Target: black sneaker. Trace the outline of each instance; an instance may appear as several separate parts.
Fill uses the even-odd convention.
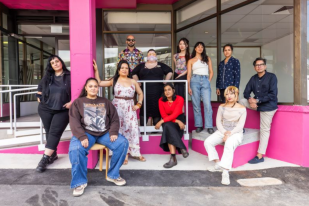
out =
[[[204,130],[203,129],[202,127],[198,127],[197,129],[196,127],[196,133],[199,133]]]
[[[184,158],[186,158],[190,155],[189,154],[186,149],[180,149],[181,152]]]
[[[213,128],[208,128],[207,131],[209,134],[213,134],[214,132]]]
[[[38,165],[36,169],[36,171],[41,173],[45,171],[47,166],[49,163],[49,161],[51,157],[47,155],[44,154]]]
[[[55,150],[54,153],[50,156],[49,163],[50,164],[51,164],[56,160],[58,159],[57,153]]]

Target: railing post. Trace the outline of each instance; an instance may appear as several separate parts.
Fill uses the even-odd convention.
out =
[[[185,84],[186,88],[185,92],[186,90],[185,95],[186,93],[186,129],[185,127],[186,131],[186,135],[185,133],[184,138],[186,140],[189,140],[189,130],[188,126],[189,128],[188,124],[189,126],[188,119],[188,94],[189,96],[188,91],[188,83],[186,80]]]
[[[147,129],[146,124],[148,120],[148,119],[146,120],[147,117],[146,112],[146,95],[145,95],[144,96],[144,109],[143,107],[144,111],[144,117],[143,115],[144,126],[144,135],[142,135],[142,140],[145,141],[149,141],[149,137],[146,133],[146,127]],[[144,94],[147,94],[146,93],[146,82],[143,82],[143,90]]]
[[[12,96],[11,87],[9,84],[9,92],[10,90],[9,95],[9,102],[10,116],[10,130],[7,131],[7,134],[13,134],[12,121]]]
[[[43,142],[44,137],[42,136],[44,135],[43,132],[43,126],[41,118],[40,119],[40,145],[38,146],[38,150],[41,151],[45,150],[45,144]]]
[[[3,117],[3,102],[2,93],[0,95],[0,105],[1,109],[0,107],[1,113],[1,117]],[[2,91],[2,86],[0,89]]]

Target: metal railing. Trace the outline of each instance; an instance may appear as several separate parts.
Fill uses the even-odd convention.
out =
[[[38,86],[36,85],[0,85],[1,90],[0,91],[1,100],[0,98],[1,114],[1,118],[3,115],[3,104],[2,93],[9,93],[9,104],[10,122],[10,130],[8,130],[8,134],[13,134],[13,122],[12,118],[13,114],[12,109],[12,93],[15,92],[25,91],[37,89]],[[13,89],[11,88],[14,87],[27,87],[29,88]],[[2,90],[3,87],[7,87],[10,89],[8,90]],[[15,113],[14,111],[14,115],[15,117]],[[16,126],[16,122],[14,125]],[[14,109],[15,111],[15,108]]]
[[[185,94],[188,94],[188,85],[187,80],[148,80],[142,81],[144,80],[140,80],[136,82],[143,83],[144,103],[144,117],[146,117],[146,92],[147,94],[146,88],[146,84],[149,83],[185,83]],[[144,120],[144,126],[140,126],[140,132],[141,130],[143,134],[142,137],[143,141],[149,141],[149,135],[147,135],[147,132],[153,132],[162,131],[162,129],[158,130],[156,130],[154,126],[146,126],[146,122],[149,120],[145,118],[143,118]],[[188,120],[188,95],[186,95],[185,102],[186,123],[184,138],[185,140],[189,140]]]

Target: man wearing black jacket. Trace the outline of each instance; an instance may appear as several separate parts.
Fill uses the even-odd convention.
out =
[[[278,101],[277,98],[278,91],[277,86],[277,78],[275,74],[266,71],[266,59],[262,58],[255,58],[257,59],[253,62],[254,68],[257,74],[253,75],[247,84],[243,94],[245,99],[241,99],[239,103],[251,109],[256,110],[260,112],[260,142],[258,151],[257,156],[252,159],[247,163],[256,164],[261,162],[265,162],[263,156],[266,152],[270,134],[270,130],[273,117],[277,110],[278,109],[277,104]],[[254,97],[249,96],[253,91]]]

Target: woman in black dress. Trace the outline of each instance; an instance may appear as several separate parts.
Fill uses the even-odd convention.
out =
[[[173,71],[170,67],[163,63],[157,62],[156,52],[152,49],[150,49],[147,54],[147,63],[142,63],[135,67],[135,68],[132,72],[133,79],[137,80],[163,80],[164,75],[166,80],[171,79]],[[146,123],[150,116],[153,120],[153,125],[155,125],[159,122],[161,118],[158,105],[158,101],[162,95],[163,91],[163,83],[146,83]],[[140,110],[140,126],[144,126],[144,109],[143,105]],[[143,89],[143,86],[140,87]]]
[[[183,135],[185,126],[186,119],[184,114],[182,110],[184,105],[184,99],[180,96],[175,94],[175,88],[171,83],[167,83],[164,87],[164,92],[158,103],[159,103],[159,107],[162,118],[156,125],[155,128],[158,129],[162,126],[163,131],[161,139],[160,146],[163,150],[171,153],[170,161],[162,166],[166,168],[170,168],[177,165],[176,150],[180,153],[182,153],[183,157],[185,158],[189,156],[187,149],[182,140]]]

